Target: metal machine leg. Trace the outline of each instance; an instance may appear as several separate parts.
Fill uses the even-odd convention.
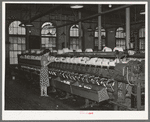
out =
[[[114,88],[114,94],[115,100],[113,101],[117,102],[118,98],[118,83],[119,82],[115,81]],[[114,105],[114,110],[118,110],[118,106],[116,105]]]
[[[141,106],[141,84],[139,83],[137,83],[137,110],[140,110]]]

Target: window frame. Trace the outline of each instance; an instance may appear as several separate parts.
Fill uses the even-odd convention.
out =
[[[19,26],[20,23],[21,25],[21,21],[17,20],[15,20],[11,22],[10,23],[8,27],[9,42],[8,46],[9,46],[8,53],[9,63],[10,65],[14,65],[18,64],[18,54],[21,54],[21,52],[26,50],[26,28],[22,27]],[[21,42],[19,44],[18,42],[18,38],[21,38]],[[10,26],[14,23],[17,23],[16,26]],[[13,33],[9,33],[11,32],[10,28],[11,29],[12,27]],[[20,33],[18,33],[19,30],[25,30],[20,32],[22,33]],[[16,37],[17,39],[15,42],[13,38]],[[12,37],[13,42],[10,42],[11,41],[10,38]],[[24,43],[23,43],[22,39],[24,39]],[[25,32],[23,33],[21,32]],[[18,29],[19,28],[21,29]]]
[[[70,26],[69,33],[69,48],[72,50],[76,50],[81,48],[80,45],[81,43],[79,39],[79,29],[79,25],[78,24],[74,24]],[[74,35],[71,35],[71,31],[73,34],[73,31],[72,27],[76,25],[78,28],[78,29],[74,30],[74,32],[78,33]],[[81,30],[81,37],[83,40],[83,30]],[[78,41],[74,44],[72,42],[70,42],[74,40],[72,39],[74,39]],[[75,47],[79,47],[75,49],[73,48],[71,48],[71,45],[73,47],[73,44],[74,46]]]
[[[139,50],[141,51],[145,51],[145,31],[143,31],[143,35],[144,34],[141,38],[140,35],[140,31],[141,29],[145,30],[145,27],[141,26],[143,27],[140,27],[138,32],[139,42]],[[142,40],[144,43],[141,44],[140,41]],[[143,48],[140,48],[142,44],[143,46],[144,44]]]
[[[115,45],[117,47],[119,46],[119,47],[122,47],[124,51],[126,49],[126,33],[125,32],[121,33],[121,31],[124,31],[124,28],[123,27],[119,27],[116,29],[116,34],[115,34]],[[117,32],[119,32],[120,31],[120,33],[121,34],[120,37],[116,37],[117,36]],[[119,28],[121,28],[122,30],[118,30]],[[122,37],[122,35],[125,37]],[[118,31],[117,30],[118,30]],[[118,35],[119,35],[119,34]]]
[[[42,30],[43,30],[45,26],[47,28],[45,30],[49,31],[49,32],[53,30],[51,29],[52,30],[48,30],[48,25],[50,25],[50,27],[53,27],[53,23],[51,22],[44,22],[41,27],[41,45],[42,50],[43,49],[47,49],[54,50],[52,49],[57,48],[57,30],[55,27],[55,33],[54,31],[55,34],[54,35],[50,35],[42,34]],[[43,38],[47,39],[46,38],[48,39],[48,43],[46,43],[46,40],[44,44],[43,42],[45,41],[42,40]],[[50,40],[53,39],[51,40],[55,39],[55,46],[53,46],[54,42],[53,44],[53,41]],[[50,44],[52,44],[52,45],[51,47]],[[46,44],[45,45],[45,46],[42,45]]]

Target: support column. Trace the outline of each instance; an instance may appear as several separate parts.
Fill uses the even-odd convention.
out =
[[[30,49],[29,48],[29,27],[26,27],[26,50]]]
[[[82,49],[82,34],[81,21],[79,23],[79,49]],[[81,19],[81,11],[78,12],[79,19]]]
[[[98,16],[98,50],[102,50],[102,45],[101,32],[101,16]],[[102,8],[101,10],[101,5],[98,5],[98,13],[102,13],[101,12]]]
[[[66,36],[67,32],[66,29],[67,31],[67,26],[65,26],[65,31],[64,29],[65,33],[64,31],[65,35],[64,37],[65,41],[65,48],[67,48],[67,43]],[[65,17],[65,23],[66,25],[66,21],[67,19],[65,15]]]
[[[118,101],[118,81],[115,81],[114,88],[114,102],[117,103]],[[118,110],[118,105],[114,105],[114,110]]]
[[[126,8],[126,49],[129,49],[130,47],[130,8]]]

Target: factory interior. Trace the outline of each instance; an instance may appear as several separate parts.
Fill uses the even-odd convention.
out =
[[[141,111],[145,110],[145,49],[146,45],[145,16],[145,4],[97,4],[95,3],[89,4],[85,2],[84,4],[60,3],[5,3],[5,67],[4,100],[4,109],[7,110],[83,110],[114,111]],[[49,85],[47,88],[47,96],[41,96],[40,78],[41,64],[41,58],[45,49],[49,49],[49,55],[47,60],[52,62],[48,66],[48,73]]]

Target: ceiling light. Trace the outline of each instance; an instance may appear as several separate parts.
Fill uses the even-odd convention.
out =
[[[29,22],[24,25],[27,27],[31,27],[35,26],[31,23]]]
[[[112,33],[115,31],[111,30],[108,32]]]
[[[25,25],[26,24],[22,23],[18,25],[21,27],[25,27]]]
[[[83,5],[79,4],[80,5],[70,5],[70,8],[76,9],[83,8]]]
[[[25,24],[23,23],[19,24],[20,27],[33,27],[35,26],[31,23],[30,22],[26,23]]]
[[[144,15],[142,14],[145,14],[145,12],[146,11],[142,10],[141,9],[140,14]]]
[[[109,8],[113,7],[111,6],[113,5],[109,4]]]

